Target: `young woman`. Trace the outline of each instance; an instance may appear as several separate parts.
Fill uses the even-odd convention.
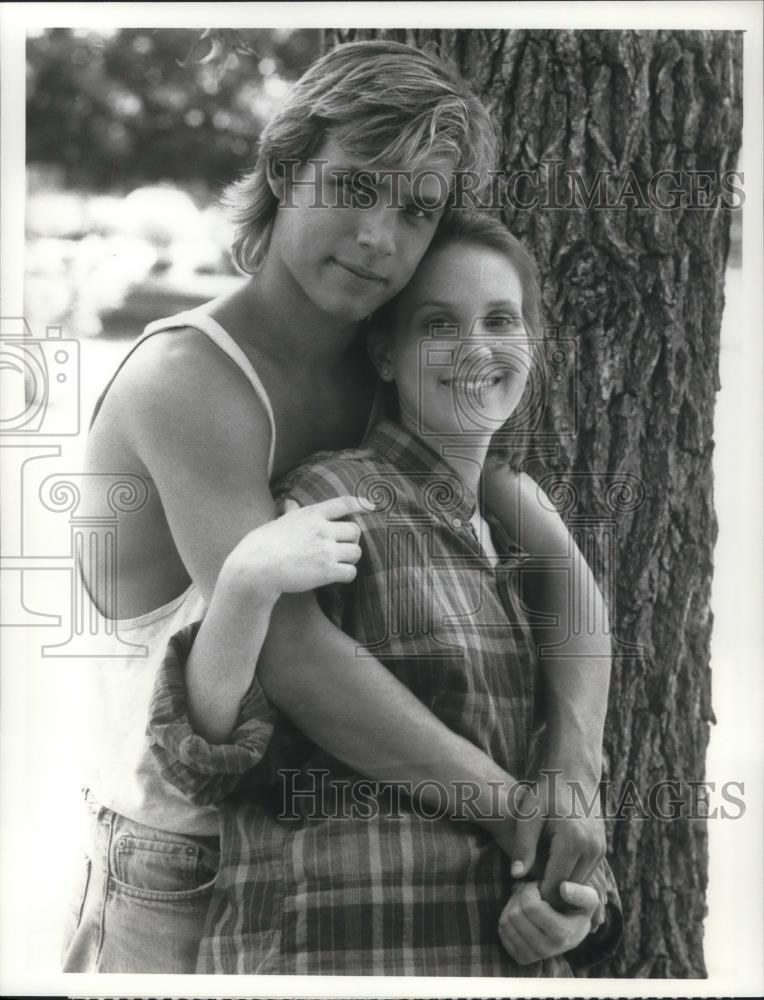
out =
[[[327,614],[359,643],[354,671],[363,671],[370,650],[448,727],[486,753],[505,774],[502,795],[512,797],[514,780],[529,778],[536,673],[535,650],[516,592],[517,553],[498,523],[484,520],[477,497],[492,434],[518,407],[530,369],[538,293],[530,256],[496,218],[461,214],[452,225],[444,222],[410,283],[374,322],[371,352],[381,379],[395,389],[398,419],[377,422],[360,448],[314,455],[279,483],[277,494],[301,506],[244,538],[224,563],[209,609],[191,648],[196,626],[176,636],[159,674],[151,714],[151,733],[163,771],[198,803],[222,799],[221,867],[196,970],[205,973],[368,975],[569,975],[585,939],[587,961],[605,957],[619,937],[619,898],[605,863],[594,886],[563,882],[564,910],[555,911],[532,883],[513,887],[507,855],[478,824],[453,820],[455,801],[480,790],[454,782],[437,790],[443,797],[434,810],[410,784],[398,798],[386,782],[370,782],[306,740],[266,704],[253,674],[269,614],[281,594],[325,582],[317,597]],[[352,514],[352,523],[324,520],[345,514],[354,497],[379,501]]]
[[[84,896],[75,901],[64,968],[68,971],[183,972],[194,966],[200,930],[214,884],[218,822],[214,808],[191,805],[157,770],[144,735],[153,680],[170,636],[202,615],[226,557],[249,532],[275,517],[270,485],[314,451],[358,444],[371,419],[375,377],[357,335],[358,323],[405,286],[429,244],[444,210],[441,178],[449,190],[456,170],[488,175],[497,149],[487,114],[465,83],[433,56],[393,42],[342,45],[310,67],[262,136],[256,167],[232,192],[238,226],[234,257],[249,277],[235,293],[184,315],[151,325],[109,385],[91,425],[87,463],[94,504],[117,474],[142,477],[149,494],[144,506],[119,518],[116,608],[104,607],[105,564],[83,567],[96,614],[115,615],[117,635],[137,648],[131,659],[115,644],[114,656],[85,664],[92,690],[93,764],[88,802],[93,821]],[[438,779],[438,766],[485,786],[504,772],[473,744],[452,733],[374,659],[362,673],[352,670],[356,645],[324,616],[310,592],[282,595],[270,617],[258,674],[269,698],[317,744],[370,776],[384,760],[387,777]],[[548,719],[547,764],[585,783],[597,783],[608,678],[607,639],[579,638],[579,660],[547,661]],[[516,535],[521,515],[526,545],[571,551],[563,523],[540,507],[530,481],[503,472],[486,485],[492,506]],[[604,846],[600,824],[583,819],[547,823],[552,843],[548,878],[579,878],[595,866]],[[509,813],[492,827],[529,867],[540,827],[525,823],[517,836]],[[374,204],[349,205],[338,195],[345,175],[360,168],[373,173]],[[539,602],[567,624],[568,594],[552,580]]]

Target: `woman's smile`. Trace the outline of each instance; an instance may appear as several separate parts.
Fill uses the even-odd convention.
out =
[[[442,385],[450,387],[455,387],[459,389],[476,390],[485,390],[495,388],[501,383],[505,381],[505,375],[499,374],[493,374],[481,377],[461,378],[457,376],[440,380]]]

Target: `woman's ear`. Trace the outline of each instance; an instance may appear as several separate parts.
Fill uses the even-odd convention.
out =
[[[392,348],[391,337],[382,329],[378,327],[370,330],[367,336],[367,350],[370,358],[380,378],[384,381],[393,382]]]

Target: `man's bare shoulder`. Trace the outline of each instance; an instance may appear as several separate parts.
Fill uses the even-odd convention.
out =
[[[99,421],[103,432],[111,430],[124,436],[142,459],[147,462],[156,448],[165,455],[169,446],[214,456],[218,449],[233,454],[267,453],[270,436],[270,427],[266,410],[243,371],[201,331],[189,327],[159,332],[147,338],[127,359],[107,394]]]
[[[509,501],[526,504],[541,504],[545,499],[535,479],[525,471],[519,469],[506,460],[489,458],[485,464],[483,472],[483,481],[486,498],[489,507],[505,504]]]
[[[249,413],[264,411],[245,373],[201,331],[190,327],[156,333],[143,342],[128,359],[119,377],[121,394],[129,395],[132,408],[138,404],[149,407],[151,413],[180,407],[182,412],[199,408],[217,410],[220,406],[229,411],[244,406]]]
[[[243,389],[249,384],[247,378],[236,364],[200,330],[190,327],[157,332],[141,343],[126,361],[118,378],[133,391],[156,393],[160,389],[168,392],[181,391],[205,386],[226,385],[235,386],[240,383]]]

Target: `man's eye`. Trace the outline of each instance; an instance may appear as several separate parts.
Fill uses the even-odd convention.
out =
[[[420,219],[429,219],[433,214],[433,210],[428,210],[413,201],[408,203],[404,207],[404,211],[413,218]]]
[[[328,174],[331,183],[338,189],[352,189],[354,185],[353,176],[351,172],[338,170],[336,171],[332,170]]]

